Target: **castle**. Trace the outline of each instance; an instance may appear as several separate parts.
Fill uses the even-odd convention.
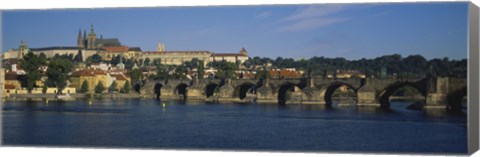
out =
[[[77,47],[83,49],[101,49],[105,47],[121,46],[121,45],[120,41],[116,38],[112,38],[104,39],[102,34],[101,36],[100,34],[100,38],[97,38],[94,30],[93,25],[91,25],[90,30],[87,37],[86,30],[84,30],[83,35],[82,37],[82,33],[81,30],[79,30],[77,40]]]
[[[74,55],[81,54],[83,62],[87,58],[96,54],[100,55],[104,61],[109,61],[114,57],[119,55],[128,59],[142,59],[159,60],[162,64],[171,65],[181,65],[185,62],[195,59],[202,61],[206,65],[211,62],[223,61],[242,64],[248,59],[248,54],[244,47],[238,53],[215,53],[208,51],[196,51],[198,50],[190,51],[166,50],[164,43],[158,43],[156,51],[143,51],[138,47],[130,47],[121,44],[118,38],[104,38],[101,34],[99,39],[92,24],[88,33],[88,35],[86,30],[79,30],[77,38],[77,46],[61,46],[37,48],[28,48],[27,43],[22,40],[18,49],[12,49],[2,54],[2,59],[21,59],[27,52],[31,52],[39,54],[41,53],[45,54],[47,58],[51,58],[57,55]]]

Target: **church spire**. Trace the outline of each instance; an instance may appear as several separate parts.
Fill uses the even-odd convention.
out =
[[[96,36],[96,34],[95,34],[93,25],[91,25],[89,34],[87,35],[92,36]]]
[[[77,47],[82,48],[83,48],[83,42],[84,44],[81,32],[81,29],[79,29],[77,41]]]

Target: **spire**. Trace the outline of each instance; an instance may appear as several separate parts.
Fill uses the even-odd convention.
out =
[[[158,52],[162,52],[165,51],[165,45],[163,43],[159,42],[157,45],[157,50]]]
[[[97,34],[95,34],[93,25],[91,25],[89,34],[87,35],[91,36],[95,36]]]
[[[83,48],[83,40],[82,36],[81,29],[79,29],[77,41],[77,47],[82,48]]]
[[[86,39],[86,30],[84,29],[83,39]]]

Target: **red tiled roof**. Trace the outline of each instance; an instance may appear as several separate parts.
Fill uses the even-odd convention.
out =
[[[112,47],[104,47],[105,51],[110,52],[126,52],[130,49],[126,46],[114,46]]]
[[[17,73],[10,71],[8,72],[6,72],[5,75],[5,80],[17,80]]]
[[[284,70],[278,70],[280,71],[274,70],[273,70],[269,71],[269,72],[272,77],[285,77],[292,78],[301,77],[301,74],[300,73],[296,71]]]
[[[116,78],[116,80],[127,80],[127,79],[124,75],[118,74],[111,74],[111,76]]]
[[[73,76],[91,76],[102,75],[106,75],[106,72],[100,69],[85,69],[83,70],[75,71],[73,74]]]
[[[15,89],[17,88],[13,85],[9,84],[5,84],[4,87],[6,89]]]
[[[256,74],[252,73],[243,73],[243,78],[255,78],[256,76]]]

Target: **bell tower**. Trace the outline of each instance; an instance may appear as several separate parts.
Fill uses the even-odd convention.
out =
[[[96,47],[95,43],[96,39],[96,35],[94,31],[93,25],[91,25],[90,32],[88,33],[88,37],[87,41],[88,39],[87,43],[88,43],[87,49],[95,49]]]
[[[23,59],[23,57],[27,52],[28,54],[28,47],[26,43],[27,42],[21,41],[18,51],[17,59]]]

